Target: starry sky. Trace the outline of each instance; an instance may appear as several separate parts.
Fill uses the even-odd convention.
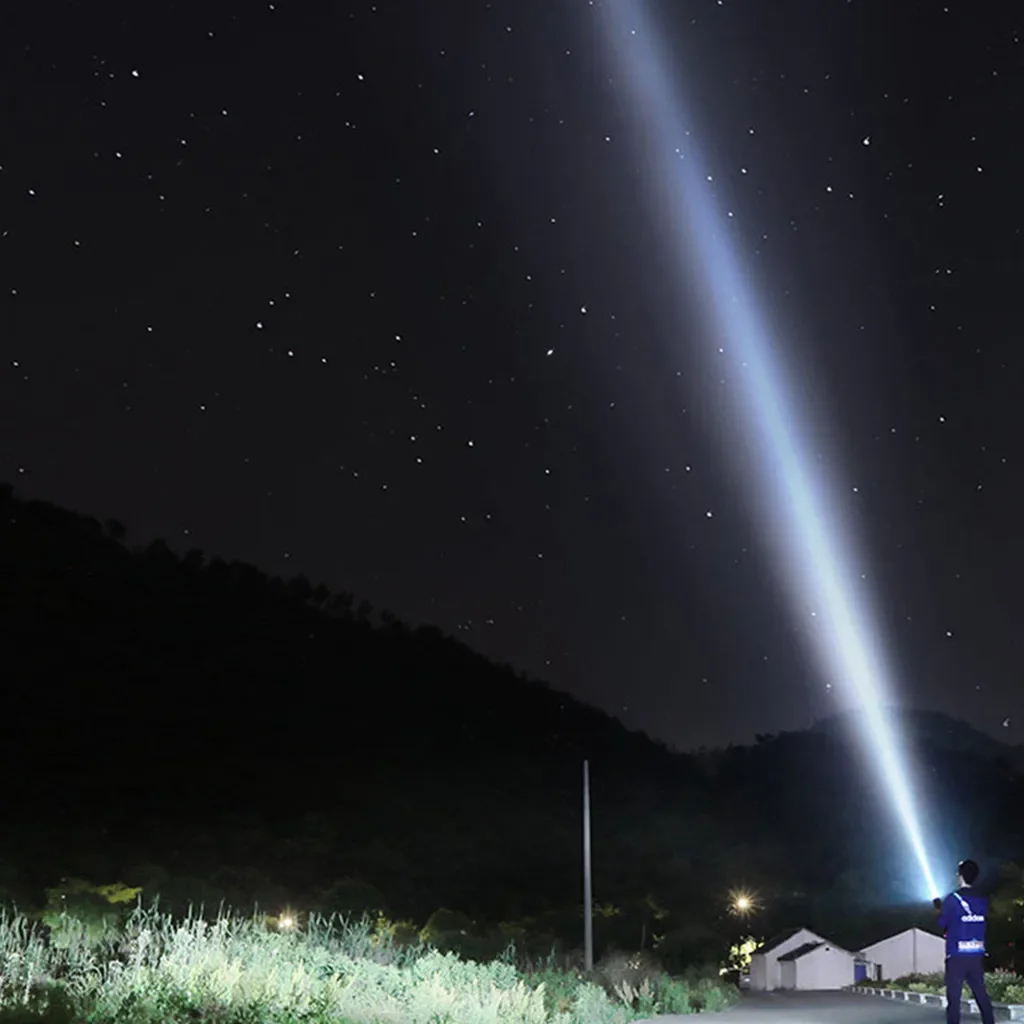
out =
[[[22,493],[125,522],[135,543],[156,537],[353,593],[414,623],[435,623],[485,653],[617,714],[627,725],[683,748],[750,740],[755,733],[802,727],[839,704],[816,669],[756,531],[757,508],[727,469],[723,395],[731,383],[702,357],[713,340],[666,248],[665,221],[654,215],[632,106],[599,31],[597,0],[398,2],[57,1],[5,6],[0,21],[0,474]],[[815,414],[801,422],[862,542],[861,563],[902,702],[952,714],[1016,744],[1024,717],[1022,616],[1024,349],[1020,346],[1024,84],[1019,5],[905,0],[655,0],[648,7],[677,77],[735,249],[752,265],[759,304]]]

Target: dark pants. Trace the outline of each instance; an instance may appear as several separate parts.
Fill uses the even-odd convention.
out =
[[[965,981],[978,1007],[983,1024],[994,1024],[992,1004],[985,987],[984,976],[984,957],[973,956],[950,956],[945,961],[945,975],[947,999],[946,1024],[961,1024],[961,999],[962,991]]]

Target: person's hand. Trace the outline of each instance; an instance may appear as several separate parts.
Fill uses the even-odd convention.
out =
[[[935,897],[932,902],[934,908],[939,912],[942,908],[942,901],[940,897]]]

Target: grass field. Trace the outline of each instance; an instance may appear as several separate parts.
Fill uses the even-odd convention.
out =
[[[736,1000],[736,990],[711,978],[674,979],[656,972],[640,976],[637,962],[613,957],[590,977],[558,967],[553,956],[545,962],[525,963],[511,949],[490,964],[467,961],[422,944],[400,945],[370,923],[314,918],[294,932],[274,931],[263,918],[223,914],[211,922],[196,916],[177,921],[153,909],[137,908],[119,925],[90,926],[63,914],[49,931],[13,911],[0,915],[0,1024],[23,1022],[121,1024],[328,1024],[621,1024],[657,1013],[690,1013],[722,1010]]]

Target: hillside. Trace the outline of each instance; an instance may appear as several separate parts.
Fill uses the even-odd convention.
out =
[[[4,689],[0,747],[9,833],[0,868],[0,888],[28,897],[64,874],[150,885],[165,897],[273,903],[286,898],[330,909],[377,907],[421,920],[443,905],[489,922],[533,917],[551,935],[579,930],[580,763],[589,757],[593,776],[596,898],[622,912],[599,921],[600,936],[645,936],[674,928],[694,948],[744,927],[726,918],[725,895],[732,886],[752,885],[771,901],[766,930],[791,915],[824,914],[845,901],[898,898],[897,872],[878,873],[880,853],[900,845],[863,786],[841,734],[826,730],[764,738],[756,746],[719,752],[713,768],[697,756],[676,755],[604,714],[483,658],[432,627],[414,628],[302,578],[286,581],[194,551],[179,557],[162,541],[134,550],[124,527],[19,497],[0,489],[0,604]],[[918,752],[947,818],[994,857],[1010,858],[1024,849],[1018,814],[1022,780],[977,751],[949,750],[939,728],[923,738]]]
[[[1012,745],[1001,741],[964,722],[955,720],[939,712],[916,709],[909,709],[899,712],[901,732],[914,744],[957,753],[975,756],[990,760],[1002,759],[1019,771],[1024,770],[1024,745]],[[845,730],[857,721],[856,713],[850,712],[818,722],[814,731]]]

